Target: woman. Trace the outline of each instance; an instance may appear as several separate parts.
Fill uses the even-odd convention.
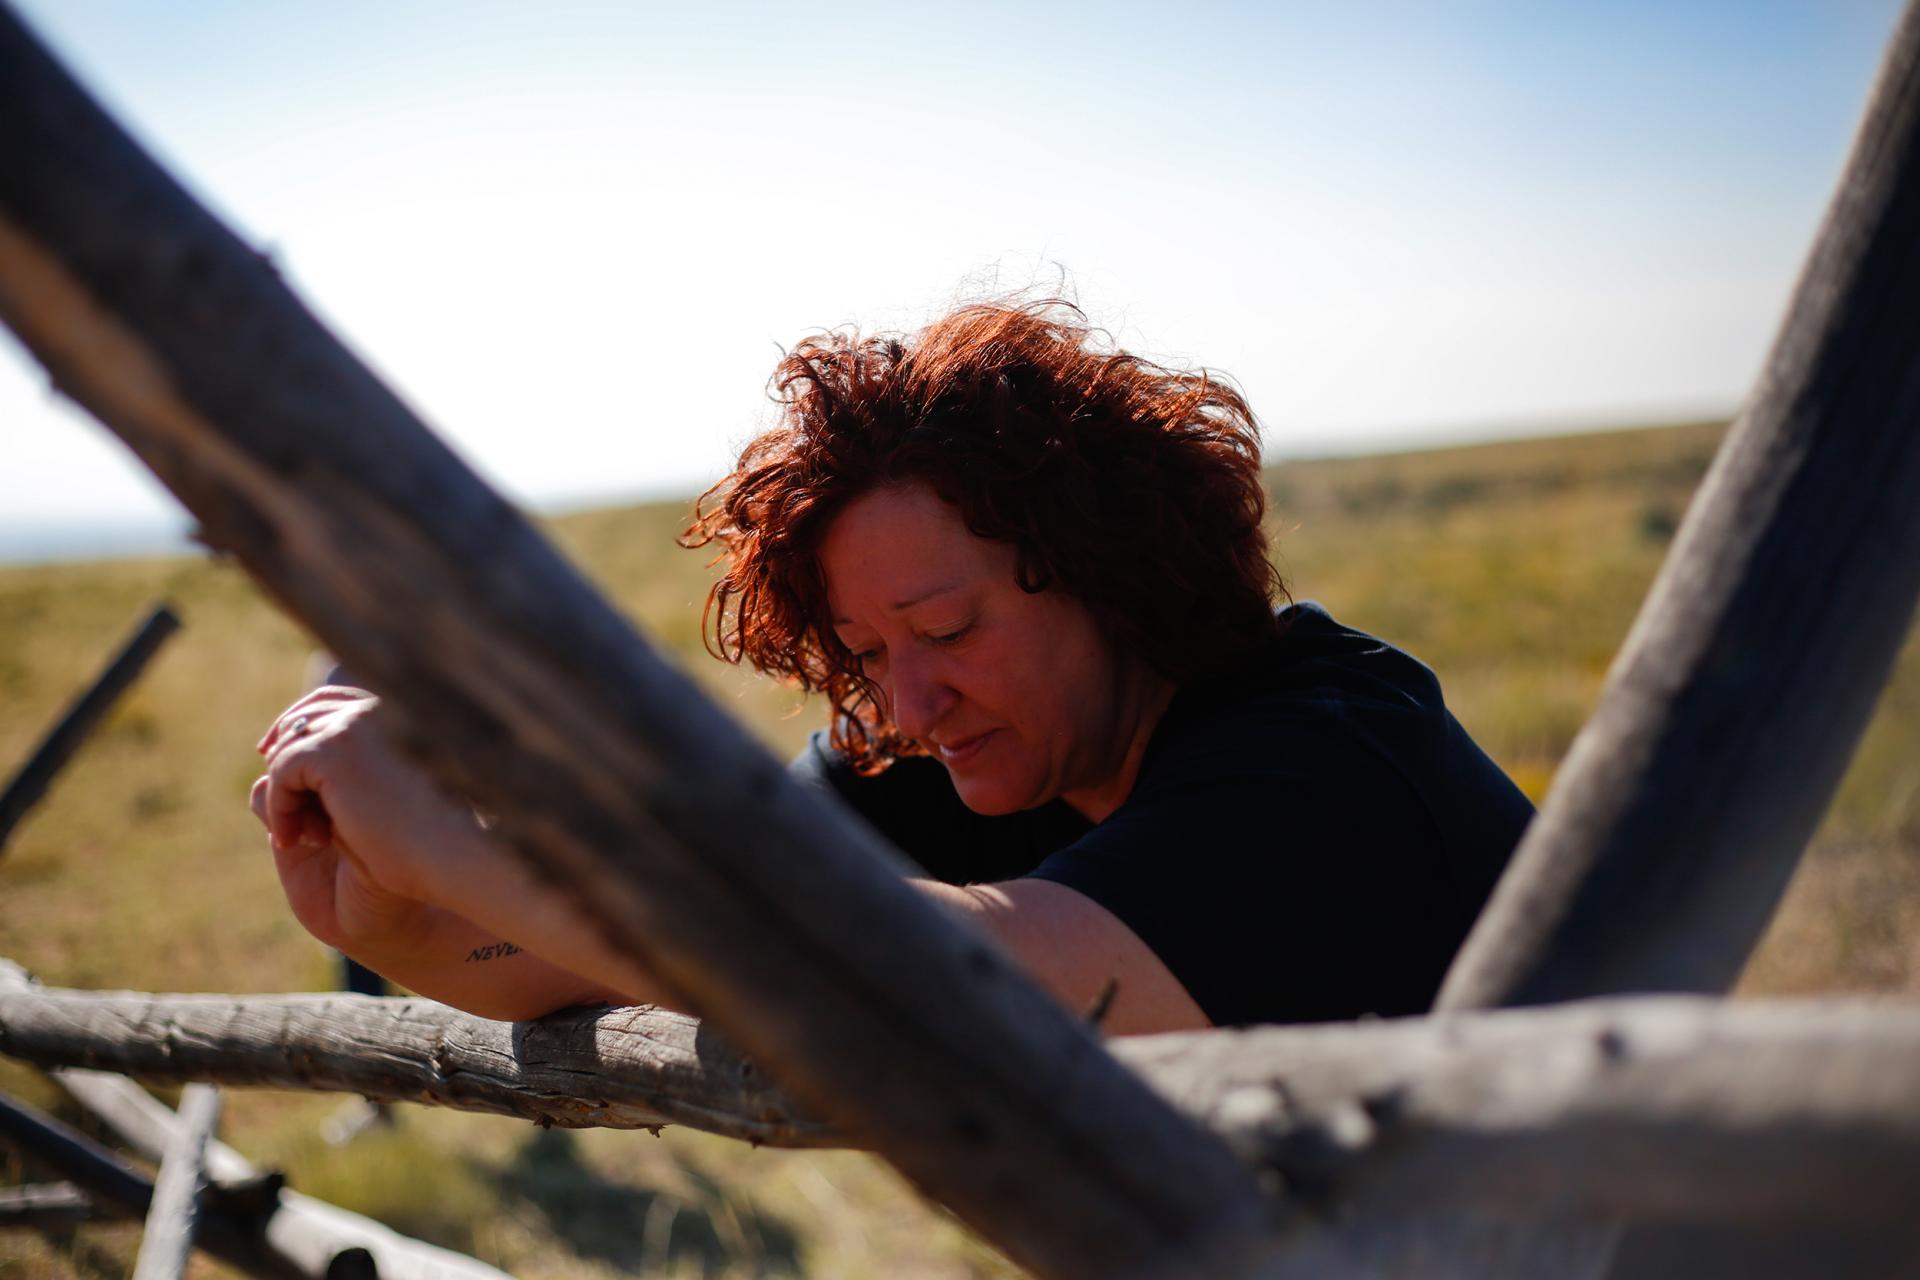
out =
[[[707,604],[710,648],[824,694],[834,715],[794,767],[853,806],[925,869],[924,891],[993,933],[1045,986],[1076,1011],[1099,1002],[1114,1033],[1423,1011],[1530,815],[1529,804],[1447,713],[1430,671],[1310,605],[1273,610],[1282,588],[1267,559],[1256,421],[1241,396],[1204,373],[1178,373],[1102,347],[1071,307],[989,304],[964,307],[909,338],[820,334],[783,359],[772,383],[781,418],[702,501],[687,544],[720,543],[728,563]],[[659,1000],[650,980],[548,912],[514,859],[386,746],[373,697],[335,686],[290,707],[261,742],[270,767],[253,791],[294,911],[315,935],[415,990],[494,1017],[529,1017],[576,1002]]]

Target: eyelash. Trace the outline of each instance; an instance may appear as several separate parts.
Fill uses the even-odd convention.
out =
[[[965,637],[973,629],[973,623],[968,623],[953,631],[943,634],[929,634],[924,637],[927,642],[939,647],[950,646]],[[856,662],[870,663],[883,656],[883,650],[871,649],[862,651],[853,651],[851,655]]]

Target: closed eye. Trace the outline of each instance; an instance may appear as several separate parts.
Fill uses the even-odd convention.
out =
[[[953,644],[968,635],[973,628],[973,623],[968,623],[952,631],[941,633],[930,633],[925,637],[929,643],[938,646]]]

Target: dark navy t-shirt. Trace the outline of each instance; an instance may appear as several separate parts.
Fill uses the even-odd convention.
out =
[[[830,788],[934,878],[959,885],[1031,876],[1068,886],[1101,904],[1142,938],[1216,1025],[1333,1020],[1424,1012],[1532,813],[1531,804],[1448,713],[1433,672],[1404,652],[1336,622],[1315,604],[1283,610],[1278,637],[1220,673],[1180,688],[1149,741],[1131,795],[1105,822],[1089,824],[1062,801],[1011,815],[983,816],[966,809],[937,760],[909,757],[874,778],[858,778],[819,733],[793,766],[797,775]]]

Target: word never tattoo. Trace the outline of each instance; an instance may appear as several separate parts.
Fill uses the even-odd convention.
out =
[[[476,948],[466,958],[468,963],[490,960],[520,953],[522,948],[508,942],[500,942]]]

